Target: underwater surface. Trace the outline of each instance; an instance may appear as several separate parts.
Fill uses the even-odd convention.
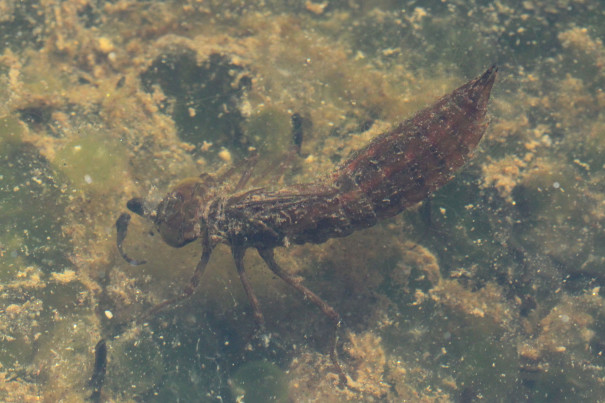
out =
[[[520,402],[603,401],[605,382],[605,10],[600,0],[483,1],[449,0],[403,1],[375,0],[278,1],[182,0],[176,1],[0,0],[0,401],[125,402],[203,401],[210,402],[322,401]],[[178,250],[164,244],[149,222],[133,216],[124,248],[130,257],[148,262],[134,267],[123,260],[116,247],[116,220],[132,197],[144,197],[152,206],[184,178],[236,168],[255,151],[260,156],[250,186],[281,187],[325,177],[371,139],[496,64],[499,69],[488,109],[489,127],[472,160],[449,183],[424,202],[369,229],[321,244],[292,245],[276,249],[276,260],[341,314],[337,348],[341,364],[350,379],[349,386],[341,386],[329,358],[330,323],[320,310],[270,272],[256,253],[248,250],[244,262],[267,324],[261,339],[228,246],[217,247],[199,286],[190,298],[147,317],[146,312],[156,304],[183,292],[202,254],[199,241]]]

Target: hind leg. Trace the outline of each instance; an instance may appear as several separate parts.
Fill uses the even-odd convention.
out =
[[[273,249],[258,249],[259,253],[271,271],[273,272],[284,281],[303,294],[305,298],[309,300],[319,307],[322,312],[332,321],[334,328],[330,342],[330,357],[342,384],[347,385],[347,377],[338,360],[336,349],[337,337],[337,331],[341,323],[339,314],[326,302],[301,283],[300,279],[289,274],[278,265],[274,258],[274,254]]]

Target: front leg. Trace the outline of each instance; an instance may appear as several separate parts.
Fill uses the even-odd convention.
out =
[[[203,249],[201,258],[197,265],[193,275],[185,288],[182,291],[181,295],[164,301],[152,307],[147,313],[143,315],[139,321],[144,320],[168,306],[178,303],[192,295],[195,290],[199,285],[201,278],[204,273],[211,256],[212,248],[209,243],[207,234],[204,234],[202,241],[202,245]]]
[[[338,360],[336,349],[337,337],[337,331],[341,323],[339,314],[326,302],[302,284],[300,280],[288,273],[279,266],[275,260],[273,249],[260,249],[259,247],[258,252],[272,272],[273,272],[284,281],[302,293],[306,299],[308,299],[320,308],[323,313],[332,321],[334,328],[330,342],[330,358],[339,376],[341,384],[347,385],[347,377]]]

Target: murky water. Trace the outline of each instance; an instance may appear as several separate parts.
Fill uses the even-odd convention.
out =
[[[217,1],[117,2],[0,0],[0,373],[0,401],[82,401],[93,395],[96,343],[103,338],[107,346],[106,373],[100,382],[97,362],[98,401],[515,401],[600,401],[605,393],[605,290],[605,186],[605,13],[600,1],[391,1],[261,2]],[[329,172],[368,140],[497,63],[500,70],[489,107],[490,126],[475,156],[462,172],[428,201],[370,229],[320,245],[291,246],[277,250],[277,261],[335,308],[343,318],[338,347],[341,364],[353,381],[350,388],[340,387],[328,357],[330,323],[319,310],[270,273],[256,254],[249,250],[244,262],[266,318],[266,332],[260,336],[228,248],[218,247],[193,297],[137,324],[136,320],[155,304],[179,294],[190,279],[202,249],[197,242],[179,250],[165,245],[143,219],[133,218],[124,246],[130,256],[149,262],[136,268],[123,261],[115,248],[115,221],[131,197],[144,197],[153,204],[182,179],[205,172],[223,172],[256,150],[261,158],[252,181],[258,187],[308,182]],[[304,134],[300,155],[293,153],[291,115],[300,114]]]

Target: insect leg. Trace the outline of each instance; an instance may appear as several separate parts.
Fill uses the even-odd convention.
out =
[[[339,314],[328,304],[322,299],[302,284],[300,279],[293,276],[281,268],[274,259],[274,253],[273,249],[260,249],[259,247],[258,252],[270,269],[270,270],[287,283],[303,294],[306,299],[308,299],[320,308],[323,313],[334,323],[334,330],[330,342],[330,358],[339,376],[341,384],[347,385],[347,379],[344,371],[339,363],[336,351],[337,331],[341,323]]]
[[[185,299],[191,295],[199,285],[201,278],[204,273],[210,258],[212,250],[206,236],[205,235],[202,242],[203,248],[202,255],[188,284],[179,296],[166,300],[152,307],[141,319],[145,319],[168,306],[175,304]]]
[[[243,168],[243,173],[233,191],[238,191],[242,189],[247,183],[251,176],[255,166],[258,161],[258,152],[253,152],[253,153],[242,162],[241,162],[236,165],[231,167],[226,171],[218,176],[216,179],[219,184],[221,184],[227,180],[238,170]]]
[[[237,184],[234,191],[238,191],[245,187],[252,174],[255,166],[258,161],[258,154],[254,153],[252,156],[247,159],[245,166],[244,171]]]
[[[258,300],[248,279],[246,274],[243,262],[243,258],[245,253],[245,249],[237,246],[232,246],[232,252],[237,270],[244,289],[248,298],[253,309],[254,318],[261,331],[263,331],[265,324],[263,315],[260,309],[260,305]]]

